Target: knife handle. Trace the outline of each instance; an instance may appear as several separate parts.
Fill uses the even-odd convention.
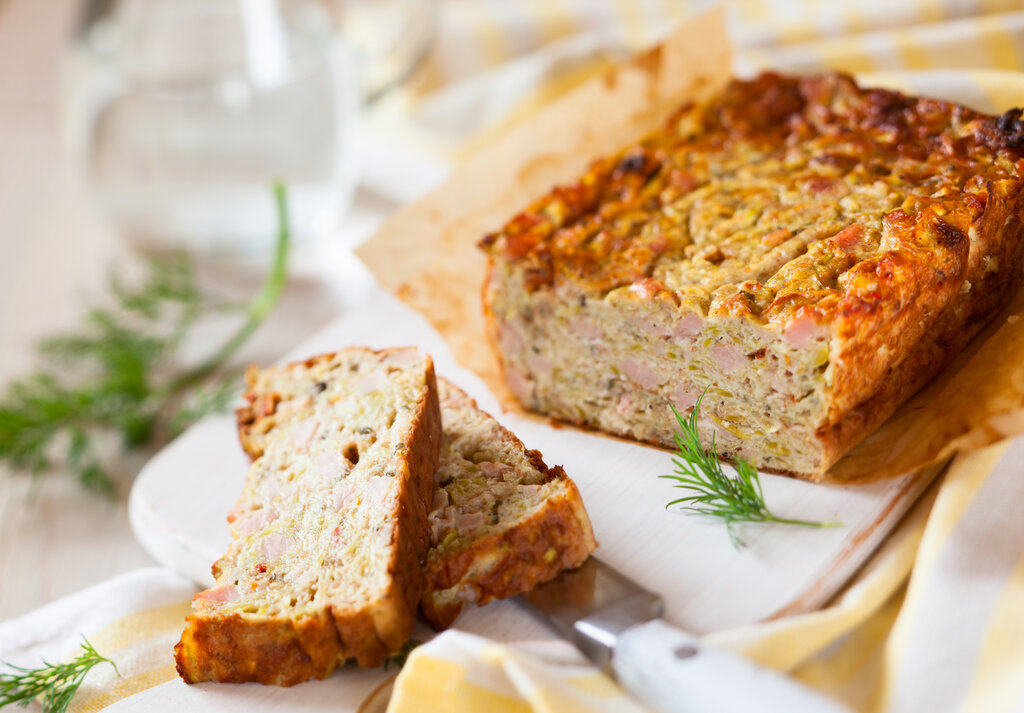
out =
[[[760,666],[746,659],[703,644],[699,639],[676,628],[662,620],[657,619],[629,629],[619,636],[612,654],[612,667],[620,683],[643,702],[662,713],[748,713],[752,711],[784,711],[788,713],[851,713],[845,706],[777,672]]]

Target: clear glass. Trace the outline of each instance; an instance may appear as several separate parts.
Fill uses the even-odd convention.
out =
[[[149,248],[187,247],[210,253],[265,255],[273,239],[277,219],[270,185],[279,180],[287,184],[293,232],[297,241],[326,237],[335,229],[353,194],[357,169],[352,133],[356,123],[358,89],[328,12],[317,2],[297,0],[121,0],[109,16],[85,29],[81,42],[90,64],[79,91],[84,119],[78,130],[82,165],[104,208],[133,241]]]
[[[436,0],[336,0],[341,32],[352,49],[365,96],[372,101],[404,79],[415,67],[428,51],[436,33],[438,8]]]

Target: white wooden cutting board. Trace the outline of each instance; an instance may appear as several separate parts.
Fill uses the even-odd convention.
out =
[[[768,505],[779,516],[842,522],[842,527],[821,530],[779,525],[747,525],[738,530],[748,546],[737,551],[731,544],[723,524],[664,507],[680,493],[659,475],[673,472],[670,452],[568,428],[556,428],[536,420],[509,415],[500,418],[530,447],[541,450],[549,464],[561,464],[578,485],[600,544],[598,556],[665,598],[670,622],[699,633],[718,631],[818,607],[837,591],[873,550],[927,484],[929,475],[921,474],[860,486],[821,485],[773,475],[761,476]],[[232,417],[216,417],[201,422],[155,457],[138,477],[130,499],[130,518],[137,537],[157,560],[202,584],[210,584],[209,565],[224,552],[230,539],[225,517],[240,493],[248,463],[239,446]],[[376,287],[362,306],[357,306],[289,355],[297,359],[351,345],[390,346],[417,345],[433,355],[437,372],[466,388],[485,409],[497,414],[497,402],[473,374],[457,367],[440,336],[419,315]],[[544,638],[549,633],[513,604],[488,606],[465,615],[456,626],[502,639]]]

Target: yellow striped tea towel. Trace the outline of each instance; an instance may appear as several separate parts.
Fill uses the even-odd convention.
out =
[[[118,671],[106,664],[95,666],[87,675],[68,709],[69,713],[97,711],[141,691],[177,678],[172,653],[173,645],[179,638],[195,587],[193,583],[169,570],[155,567],[129,572],[47,605],[24,616],[0,624],[0,662],[31,668],[39,667],[42,660],[52,663],[67,661],[78,654],[83,635],[104,656],[114,661]]]
[[[450,629],[412,652],[396,681],[387,713],[470,713],[477,711],[492,713],[560,713],[566,711],[582,713],[639,713],[647,710],[631,698],[610,678],[600,673],[569,642],[549,641],[504,645],[470,634]]]

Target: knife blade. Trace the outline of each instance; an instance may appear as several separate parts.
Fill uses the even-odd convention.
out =
[[[520,600],[604,671],[614,676],[627,690],[652,708],[668,713],[723,713],[779,710],[788,713],[849,713],[849,709],[785,676],[734,654],[706,645],[696,637],[662,620],[664,605],[660,596],[647,590],[617,570],[591,556],[580,568],[568,571],[520,596]]]

